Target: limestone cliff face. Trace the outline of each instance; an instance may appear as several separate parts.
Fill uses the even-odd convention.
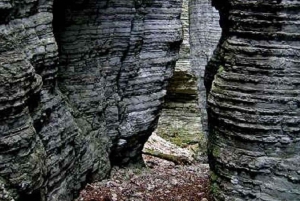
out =
[[[218,43],[221,36],[221,29],[219,23],[219,13],[212,5],[211,0],[183,0],[181,20],[183,25],[183,42],[180,47],[179,60],[177,61],[173,77],[170,80],[167,90],[167,94],[157,130],[158,134],[166,135],[171,137],[182,138],[189,144],[199,143],[204,145],[201,151],[206,149],[205,137],[204,136],[207,132],[206,94],[206,90],[204,84],[204,74],[205,68],[212,55]],[[206,155],[202,158],[206,161]]]
[[[181,0],[156,0],[144,2],[135,0],[117,1],[98,0],[84,1],[54,1],[49,0],[15,1],[0,0],[0,7],[0,167],[0,200],[20,199],[25,200],[70,201],[86,181],[103,178],[109,173],[111,164],[121,164],[139,161],[142,146],[156,126],[157,121],[167,82],[171,75],[177,56],[182,36],[180,18]]]
[[[221,36],[221,29],[219,23],[219,14],[217,10],[212,6],[211,0],[190,0],[189,5],[190,3],[189,17],[190,15],[190,35],[191,57],[190,55],[191,70],[197,79],[198,97],[198,102],[200,111],[199,113],[201,117],[201,129],[204,134],[207,134],[208,130],[207,125],[206,98],[206,91],[204,83],[204,79],[205,71],[206,66],[218,44]]]
[[[288,200],[299,200],[300,162],[299,152],[300,148],[299,133],[300,96],[299,85],[299,19],[300,3],[296,1],[285,0],[275,1],[269,1],[213,0],[214,4],[221,14],[221,25],[223,29],[222,41],[207,69],[207,80],[206,85],[210,91],[208,96],[209,132],[209,152],[210,164],[213,172],[211,189],[215,197],[219,200],[261,200],[265,201]]]
[[[196,74],[192,70],[190,63],[190,44],[189,29],[190,25],[189,20],[189,0],[183,0],[181,19],[183,26],[183,41],[180,47],[179,58],[176,64],[172,78],[171,78],[167,87],[167,93],[160,118],[157,130],[157,134],[171,136],[175,138],[184,138],[187,143],[197,143],[201,134],[201,115],[198,109],[198,102],[197,79]]]

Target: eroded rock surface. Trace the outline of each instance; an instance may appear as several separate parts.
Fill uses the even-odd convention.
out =
[[[209,155],[210,163],[213,173],[211,177],[212,181],[211,190],[217,200],[261,200],[265,201],[294,200],[299,200],[300,194],[300,161],[299,152],[300,148],[299,133],[300,100],[299,81],[299,43],[300,39],[299,30],[299,17],[300,5],[299,1],[282,0],[278,1],[265,1],[253,0],[249,1],[235,0],[213,0],[214,4],[221,14],[221,24],[223,31],[222,39],[213,59],[207,67],[207,73],[206,85],[209,92],[208,100],[209,128]]]
[[[172,74],[182,36],[180,19],[181,5],[180,0],[156,0],[144,2],[135,0],[117,1],[96,0],[88,1],[54,1],[48,0],[14,1],[0,0],[0,7],[0,160],[0,200],[18,199],[24,200],[71,201],[81,187],[89,180],[104,178],[109,173],[111,164],[121,164],[139,161],[143,144],[155,128],[165,91],[167,80]]]
[[[204,84],[204,74],[205,68],[217,45],[221,36],[221,29],[219,23],[219,13],[211,4],[211,0],[184,0],[183,5],[181,19],[183,26],[184,38],[180,48],[179,59],[176,64],[175,70],[167,88],[167,93],[166,100],[164,104],[157,131],[159,135],[165,136],[181,146],[199,144],[199,150],[203,156],[198,159],[206,160],[206,144],[207,124],[206,101],[206,90]]]
[[[206,100],[206,91],[204,83],[205,68],[212,55],[218,44],[221,36],[221,28],[219,24],[219,14],[217,10],[212,6],[211,0],[189,0],[190,8],[189,12],[190,22],[190,38],[191,54],[190,56],[191,70],[197,79],[198,102],[201,116],[201,132],[206,135],[208,131],[207,123]]]
[[[198,102],[197,79],[196,74],[192,70],[190,62],[190,46],[189,25],[190,27],[189,18],[189,0],[183,0],[181,19],[183,26],[183,41],[180,47],[179,59],[176,63],[175,69],[172,78],[171,78],[167,87],[167,93],[159,121],[158,127],[156,132],[161,136],[177,140],[177,144],[183,144],[180,146],[186,146],[189,144],[197,144],[201,137],[201,115],[198,108]]]

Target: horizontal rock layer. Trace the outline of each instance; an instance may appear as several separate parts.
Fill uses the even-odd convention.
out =
[[[177,61],[173,77],[170,80],[167,90],[166,102],[164,104],[157,131],[158,134],[170,136],[176,136],[175,139],[184,136],[184,140],[188,143],[200,143],[206,146],[205,137],[207,133],[206,92],[204,84],[204,74],[205,68],[217,45],[221,36],[221,29],[219,23],[219,14],[217,10],[212,7],[210,0],[184,0],[181,18],[183,25],[184,39],[179,51],[179,60]],[[207,148],[203,148],[202,152]]]
[[[126,1],[38,1],[13,1],[1,0],[0,6],[0,91],[2,95],[0,101],[0,200],[9,200],[18,198],[25,200],[66,201],[72,199],[87,181],[104,178],[109,172],[111,164],[121,164],[139,161],[142,147],[144,143],[155,128],[166,88],[167,81],[171,75],[176,61],[182,36],[180,19],[181,5],[180,0],[157,0],[146,2],[132,0]]]
[[[198,109],[198,101],[197,78],[190,65],[190,49],[189,30],[190,26],[189,21],[189,0],[183,0],[181,19],[183,26],[183,41],[180,47],[179,55],[179,59],[176,63],[175,69],[172,78],[171,78],[167,87],[167,93],[157,128],[157,133],[160,135],[166,135],[171,136],[182,135],[186,138],[188,143],[192,143],[194,144],[199,142],[199,138],[201,134],[201,115]]]
[[[300,194],[300,159],[299,155],[300,147],[299,128],[300,104],[299,77],[299,42],[300,38],[299,31],[299,20],[300,2],[288,0],[276,1],[213,0],[214,4],[221,14],[221,25],[223,29],[223,35],[222,42],[215,53],[214,57],[207,69],[209,75],[206,84],[210,90],[208,98],[209,130],[209,155],[210,163],[213,173],[211,177],[212,181],[211,191],[217,200],[261,200],[265,201],[286,200],[299,200]],[[211,83],[214,69],[218,69],[215,75],[215,79]]]
[[[212,6],[211,0],[189,0],[190,8],[189,12],[190,22],[190,34],[191,54],[190,58],[191,68],[192,75],[193,73],[197,79],[198,102],[200,110],[201,122],[201,132],[207,135],[208,130],[207,125],[206,98],[206,91],[204,83],[205,68],[213,53],[217,46],[221,36],[221,28],[219,24],[219,14],[217,10]]]

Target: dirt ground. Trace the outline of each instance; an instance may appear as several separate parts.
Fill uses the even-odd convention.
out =
[[[102,181],[87,185],[86,188],[81,191],[80,196],[76,201],[209,201],[211,200],[208,194],[209,183],[208,176],[209,168],[207,164],[202,164],[193,159],[193,154],[190,150],[181,148],[169,142],[154,134],[151,137],[145,146],[144,151],[150,150],[154,150],[159,152],[176,156],[188,158],[191,163],[190,165],[175,165],[175,163],[155,157],[147,155],[143,155],[146,167],[142,168],[138,168],[130,167],[126,168],[114,167],[110,178]]]

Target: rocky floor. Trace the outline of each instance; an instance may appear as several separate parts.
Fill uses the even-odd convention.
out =
[[[176,165],[172,162],[160,159],[152,156],[144,155],[144,160],[147,167],[141,168],[132,167],[126,168],[114,167],[111,173],[111,177],[109,179],[99,182],[87,185],[85,189],[81,191],[80,196],[76,201],[160,201],[206,201],[210,200],[208,193],[208,174],[209,168],[207,164],[201,164],[193,159],[193,155],[191,151],[179,147],[163,139],[156,135],[152,135],[148,142],[145,146],[145,150],[155,150],[167,154],[186,157],[192,161],[192,165]]]

